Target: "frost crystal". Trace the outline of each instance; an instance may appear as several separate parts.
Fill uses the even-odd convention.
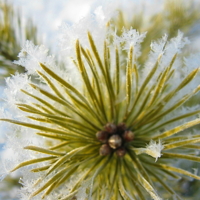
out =
[[[156,162],[158,158],[160,158],[162,154],[161,155],[161,151],[165,148],[164,147],[159,139],[158,143],[155,143],[157,142],[151,140],[149,144],[146,146],[145,153],[146,153],[151,156],[155,158],[156,158]]]
[[[165,148],[164,147],[159,139],[158,143],[156,143],[156,141],[151,140],[149,144],[145,147],[147,148],[139,148],[135,149],[135,151],[137,154],[138,155],[144,153],[145,153],[157,159],[155,160],[157,161],[158,158],[160,158],[162,154],[161,155],[161,151]]]
[[[144,33],[140,34],[139,32],[134,29],[127,30],[124,28],[123,27],[122,34],[120,37],[116,35],[116,32],[114,35],[114,44],[118,46],[122,45],[124,47],[121,49],[125,50],[129,50],[131,46],[134,47],[134,53],[136,57],[139,57],[141,53],[140,50],[140,46],[146,35],[146,33]]]

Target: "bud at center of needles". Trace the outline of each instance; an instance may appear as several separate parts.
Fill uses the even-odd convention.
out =
[[[115,152],[117,156],[122,157],[126,154],[126,144],[134,139],[134,134],[132,131],[128,130],[125,124],[123,123],[116,125],[112,123],[107,123],[103,130],[97,132],[96,135],[97,138],[102,144],[99,150],[100,155],[105,156],[110,154],[113,152]]]

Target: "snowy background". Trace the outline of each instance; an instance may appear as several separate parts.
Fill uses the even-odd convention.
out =
[[[56,41],[55,37],[58,33],[59,31],[59,27],[62,23],[63,22],[72,23],[77,22],[87,14],[90,10],[95,1],[96,0],[61,0],[57,1],[53,0],[36,0],[32,1],[22,0],[10,0],[11,3],[21,9],[24,17],[29,17],[32,19],[39,29],[39,34],[43,36],[45,44],[45,45],[48,44],[55,45]]]

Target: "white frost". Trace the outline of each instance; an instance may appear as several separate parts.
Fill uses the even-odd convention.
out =
[[[163,151],[164,146],[163,146],[161,141],[159,140],[156,144],[156,141],[151,140],[149,144],[145,147],[147,148],[136,148],[134,149],[137,155],[144,153],[145,153],[157,159],[154,161],[158,161],[156,160],[161,157],[162,154],[161,153],[162,149]]]
[[[125,30],[127,29],[123,28],[121,36],[117,36],[115,32],[114,39],[114,44],[118,46],[124,45],[123,46],[123,50],[129,50],[131,46],[134,47],[134,55],[137,57],[139,57],[141,53],[140,50],[141,44],[146,36],[146,32],[141,34],[137,31],[136,30],[131,28],[130,30]]]

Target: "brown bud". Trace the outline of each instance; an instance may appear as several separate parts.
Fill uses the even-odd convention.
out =
[[[126,153],[126,149],[124,147],[120,147],[120,148],[116,150],[116,155],[119,157],[123,157]]]
[[[117,128],[117,126],[115,124],[111,123],[107,123],[105,127],[104,127],[106,132],[108,132],[110,134],[114,134],[116,132]]]
[[[134,138],[134,133],[132,131],[128,131],[128,130],[124,132],[123,135],[124,140],[128,142],[132,141]]]
[[[108,142],[111,148],[115,149],[121,146],[122,144],[122,140],[120,136],[118,135],[113,135],[109,138]]]
[[[119,123],[117,126],[117,131],[122,134],[124,132],[127,130],[125,123]]]
[[[98,131],[96,134],[97,139],[103,143],[106,143],[107,142],[108,134],[106,131]]]
[[[108,144],[105,144],[101,145],[101,146],[99,150],[99,154],[103,156],[109,155],[111,153],[111,149],[109,145]]]

